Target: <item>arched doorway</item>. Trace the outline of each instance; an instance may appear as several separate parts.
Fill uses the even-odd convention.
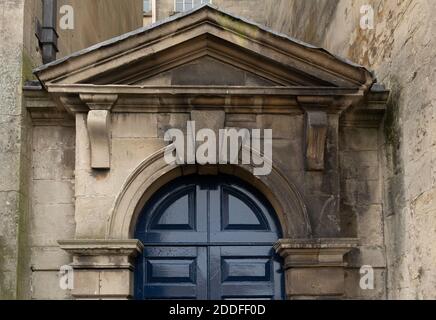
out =
[[[135,275],[135,298],[143,299],[282,299],[284,294],[283,276],[278,256],[274,254],[273,245],[281,236],[281,231],[272,208],[263,195],[247,184],[233,177],[224,175],[212,176],[203,176],[194,175],[176,179],[163,187],[150,198],[139,217],[134,237],[143,242],[145,247],[143,253],[137,260]]]

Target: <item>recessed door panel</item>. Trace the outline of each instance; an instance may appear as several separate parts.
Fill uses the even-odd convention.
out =
[[[278,238],[274,220],[271,218],[272,210],[269,205],[259,200],[255,191],[243,188],[239,185],[229,182],[219,184],[217,188],[209,191],[210,213],[209,219],[210,237],[210,242],[223,243],[274,243]]]
[[[168,186],[162,190],[151,200],[149,205],[143,211],[142,215],[148,219],[140,219],[136,233],[138,237],[146,243],[152,243],[156,244],[173,242],[179,244],[182,242],[187,244],[192,243],[206,243],[208,238],[207,227],[207,190],[202,190],[198,185],[188,182],[174,187]]]
[[[140,264],[142,268],[138,273],[142,273],[137,280],[144,285],[138,285],[136,295],[145,299],[207,299],[207,247],[158,247],[152,248],[146,247],[142,256],[142,260]]]
[[[264,246],[249,247],[243,246],[222,246],[210,248],[211,273],[212,275],[210,283],[212,299],[222,300],[229,299],[281,299],[282,295],[282,289],[281,282],[282,274],[280,264],[275,258],[272,247]]]
[[[151,221],[150,230],[177,230],[196,231],[195,189],[191,188],[180,194],[176,195],[173,203],[171,203],[167,206],[162,206],[157,214],[155,214],[154,219]]]

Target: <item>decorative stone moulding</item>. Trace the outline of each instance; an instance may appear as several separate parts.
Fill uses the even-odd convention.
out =
[[[111,115],[110,113],[112,108],[118,99],[118,95],[108,94],[80,94],[80,99],[88,106],[90,111],[88,113],[87,124],[91,150],[91,167],[94,169],[110,169],[110,135]]]
[[[304,153],[307,171],[324,171],[325,159],[325,151],[330,123],[329,115],[339,115],[353,104],[358,104],[363,98],[363,93],[359,88],[277,87],[219,87],[197,86],[140,86],[128,85],[50,84],[48,88],[49,93],[60,97],[63,107],[71,114],[82,112],[88,112],[88,127],[91,149],[91,166],[95,169],[110,169],[110,113],[149,112],[180,112],[189,112],[193,120],[215,130],[222,127],[227,113],[256,114],[267,112],[273,114],[301,114],[302,110],[305,115],[305,149]]]
[[[328,239],[282,239],[277,242],[274,247],[276,251],[284,260],[284,265],[286,284],[286,293],[288,299],[327,298],[343,298],[345,291],[345,271],[346,263],[343,257],[359,244],[357,239],[339,238],[330,238]]]
[[[341,126],[344,127],[379,128],[386,111],[386,107],[390,97],[390,91],[385,88],[384,85],[375,83],[365,97],[364,103],[358,105],[349,112],[346,112],[342,118],[341,116]]]

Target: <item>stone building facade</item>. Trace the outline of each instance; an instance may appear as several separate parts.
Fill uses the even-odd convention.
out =
[[[5,1],[1,26],[7,46],[2,47],[3,86],[0,195],[2,203],[1,220],[0,298],[36,299],[115,299],[159,297],[229,298],[234,282],[249,292],[242,298],[343,298],[347,299],[434,298],[434,253],[429,241],[436,231],[432,216],[432,139],[430,123],[434,101],[430,87],[434,80],[431,31],[435,30],[434,22],[417,23],[412,18],[429,14],[432,2],[423,0],[414,5],[409,1],[370,1],[376,12],[375,31],[359,29],[360,4],[343,1],[218,1],[175,15],[174,1],[154,1],[152,18],[158,22],[136,30],[144,21],[141,1],[106,2],[107,7],[96,6],[106,19],[82,18],[80,29],[91,20],[98,33],[78,38],[71,33],[60,37],[58,60],[34,69],[34,76],[27,70],[41,64],[25,21],[33,20],[39,9],[30,9],[27,1]],[[197,129],[272,129],[272,173],[259,177],[252,173],[265,154],[243,144],[240,148],[252,154],[254,164],[181,164],[165,161],[167,129],[179,129],[192,139],[188,121],[195,121]],[[217,190],[200,181],[220,181],[221,192],[217,213],[228,220],[209,224],[208,242],[199,244],[188,239],[194,231],[201,237],[201,215],[194,209],[194,224],[190,219],[191,207],[202,206],[201,199],[210,204]],[[209,276],[201,261],[206,254],[222,265],[220,281],[215,288],[203,288],[197,275]],[[181,217],[183,198],[164,191],[179,183],[194,187],[193,198],[201,200],[195,206],[188,201],[187,217]],[[64,291],[59,285],[59,268],[70,265],[74,271],[74,287]],[[361,286],[361,266],[370,266],[375,276],[373,289]],[[181,291],[170,272],[184,273],[190,292]],[[248,237],[252,233],[269,240],[246,243],[232,239]],[[239,212],[253,212],[259,224],[245,223]],[[237,210],[231,210],[230,194],[242,201]],[[147,222],[147,212],[160,214],[155,222]],[[152,203],[166,200],[162,214]],[[116,6],[117,24],[103,22],[110,20]],[[121,35],[84,50],[89,45],[117,35]],[[321,47],[358,63],[339,58]],[[148,227],[144,237],[140,229],[143,223]],[[224,240],[214,242],[209,239],[222,235]],[[244,274],[248,264],[255,274]],[[79,1],[76,8],[91,8]],[[309,45],[289,36],[313,43]]]

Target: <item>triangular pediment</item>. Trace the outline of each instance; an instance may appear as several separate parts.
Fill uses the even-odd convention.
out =
[[[364,68],[339,58],[322,49],[311,46],[229,14],[209,5],[205,5],[189,12],[181,14],[146,28],[142,28],[132,32],[96,45],[36,69],[35,73],[45,86],[53,84],[138,85],[159,85],[250,86],[269,87],[273,86],[332,87],[362,87],[369,88],[374,82],[374,76]]]
[[[282,86],[281,82],[271,80],[267,75],[263,75],[260,70],[256,70],[244,69],[219,60],[214,57],[207,55],[161,72],[155,70],[150,74],[144,74],[137,76],[129,81],[129,84],[138,85],[144,85],[161,86],[165,85],[178,86],[270,86]],[[119,83],[126,84],[124,81]]]

